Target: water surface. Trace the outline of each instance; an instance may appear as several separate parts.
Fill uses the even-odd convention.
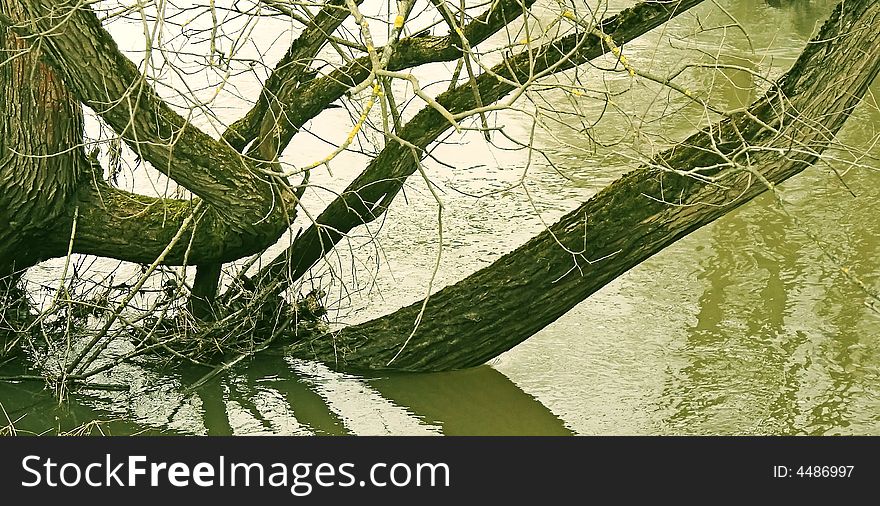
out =
[[[273,356],[260,357],[186,399],[180,391],[204,370],[145,371],[133,366],[123,368],[112,379],[132,385],[133,393],[79,392],[60,405],[38,383],[0,384],[0,402],[21,430],[58,432],[98,419],[100,429],[113,433],[260,434],[879,434],[880,402],[880,305],[854,279],[877,294],[880,286],[876,264],[880,233],[880,148],[877,144],[880,83],[876,83],[839,136],[840,142],[864,151],[860,167],[847,164],[856,154],[842,150],[783,185],[784,209],[766,195],[683,239],[616,280],[526,342],[487,365],[470,370],[437,374],[360,377],[333,372],[323,365]],[[558,107],[578,107],[590,121],[592,138],[571,124],[536,130],[536,141],[549,159],[493,148],[474,135],[462,145],[441,146],[433,153],[456,168],[427,163],[445,205],[443,257],[434,287],[454,282],[515,247],[639,162],[635,147],[647,154],[685,136],[707,120],[700,108],[656,85],[634,83],[625,73],[587,72],[584,81],[613,93],[621,114],[602,113],[599,101],[585,99],[572,105],[569,97],[550,97]],[[316,272],[312,283],[331,292],[331,317],[342,322],[363,321],[423,297],[437,250],[436,201],[415,177],[380,226],[375,227],[381,250],[356,238]],[[697,33],[697,27],[730,24],[721,10],[707,5],[626,47],[631,63],[659,74],[701,54],[773,79],[789,66],[834,3],[823,1],[786,2],[778,8],[757,0],[720,2],[750,35],[746,39],[736,27]],[[682,77],[687,87],[709,93],[715,106],[735,109],[755,99],[767,85],[744,69],[699,69]],[[311,125],[314,136],[300,134],[297,154],[319,157],[329,149],[315,138],[339,134],[334,114]],[[363,158],[352,154],[330,174],[316,174],[317,183],[339,188],[341,179],[356,173]],[[526,136],[532,123],[522,114],[506,114],[497,119],[511,132]],[[30,276],[49,280],[59,264],[48,261]],[[330,194],[314,190],[310,205],[320,208]],[[448,68],[438,64],[420,72],[442,74]]]

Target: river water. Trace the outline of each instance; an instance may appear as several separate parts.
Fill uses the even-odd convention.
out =
[[[880,167],[878,82],[837,138],[852,149],[834,149],[826,160],[783,185],[784,209],[765,195],[682,240],[620,277],[532,338],[483,367],[458,372],[361,377],[333,372],[323,365],[276,356],[263,356],[185,399],[180,390],[203,374],[203,370],[146,371],[127,366],[108,379],[132,385],[132,393],[78,392],[61,405],[37,385],[0,383],[0,401],[19,429],[54,432],[90,423],[112,433],[281,434],[880,434],[880,303],[869,294],[880,291],[876,262],[880,241]],[[435,149],[434,155],[454,168],[429,161],[425,164],[444,204],[442,257],[434,288],[454,282],[511,250],[639,162],[636,152],[648,154],[686,136],[706,120],[700,108],[652,83],[635,82],[624,72],[610,73],[587,69],[582,82],[589,88],[611,91],[616,112],[603,115],[601,101],[550,94],[547,100],[557,108],[576,107],[593,123],[592,133],[607,146],[596,145],[571,118],[536,129],[535,141],[547,158],[488,146],[477,134]],[[702,57],[753,70],[755,75],[774,78],[786,69],[833,6],[831,1],[790,1],[728,0],[719,2],[749,35],[732,26],[701,32],[697,29],[732,24],[721,8],[708,4],[625,47],[631,64],[659,75]],[[373,227],[380,249],[355,236],[330,262],[317,268],[310,283],[328,291],[332,319],[345,323],[362,321],[422,298],[427,289],[438,250],[437,203],[423,182],[414,178],[380,225]],[[719,107],[734,108],[750,103],[766,86],[744,69],[698,69],[683,74],[681,82]],[[351,119],[341,108],[310,125],[313,134],[295,137],[296,155],[320,159],[331,149],[319,139],[345,138],[338,125]],[[364,156],[348,153],[333,164],[334,174],[315,174],[315,184],[337,190],[362,167]],[[494,120],[512,134],[527,139],[533,124],[526,114],[506,113]],[[48,280],[60,265],[49,261],[30,276]],[[318,211],[330,193],[314,190],[307,205]],[[234,97],[221,97],[232,119],[242,110]],[[448,68],[436,65],[420,71],[423,82]],[[611,2],[612,11],[629,3]]]

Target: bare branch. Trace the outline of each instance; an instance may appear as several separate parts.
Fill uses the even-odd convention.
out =
[[[371,222],[384,213],[408,176],[415,172],[418,164],[413,158],[409,146],[391,142],[346,189],[288,249],[260,271],[259,279],[272,281],[274,289],[282,289],[301,277],[354,227]],[[542,71],[560,72],[599,56],[611,50],[603,39],[593,34],[577,33],[547,44],[535,50],[532,55],[525,52],[503,61],[476,79],[478,93],[474,93],[474,83],[465,83],[439,96],[436,101],[445,109],[460,117],[479,112],[475,96],[480,96],[483,104],[492,104],[515,89],[515,83],[525,83]],[[600,26],[620,45],[641,35],[698,4],[703,0],[683,0],[679,2],[646,2],[603,21]],[[436,108],[427,106],[402,128],[399,137],[422,150],[452,126]]]

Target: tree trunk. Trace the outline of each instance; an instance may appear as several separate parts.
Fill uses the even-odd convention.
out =
[[[52,69],[40,61],[38,51],[6,28],[0,26],[0,146],[0,361],[20,351],[21,329],[32,319],[24,293],[16,286],[21,275],[29,266],[56,254],[44,239],[51,233],[64,235],[65,239],[57,241],[66,252],[70,228],[61,226],[72,213],[78,185],[88,176],[88,162],[83,151],[83,123],[82,110]],[[14,0],[0,0],[0,13],[21,14],[20,3]]]
[[[47,230],[54,230],[59,219],[70,213],[70,206],[80,182],[86,176],[88,164],[83,152],[82,111],[53,70],[39,60],[38,51],[9,30],[0,27],[0,156],[0,277],[30,267],[48,255],[44,240]],[[21,15],[21,3],[15,0],[0,0],[0,12]]]
[[[89,6],[69,1],[37,0],[33,1],[5,0],[0,15],[0,24],[33,47],[40,47],[42,57],[78,101],[94,110],[143,159],[201,199],[205,204],[192,233],[195,237],[167,254],[164,264],[214,264],[255,253],[272,244],[285,231],[295,215],[296,195],[287,182],[266,172],[272,161],[258,163],[202,132],[163,101],[143,76],[137,66],[122,53]],[[84,236],[75,243],[75,252],[104,256],[132,261],[155,260],[191,213],[196,202],[149,198],[116,190],[99,181],[94,185],[80,188],[79,199],[87,214],[77,226]],[[55,240],[50,246],[58,257],[58,244]],[[185,251],[189,241],[196,246],[192,251]],[[52,32],[51,38],[37,35]],[[25,118],[13,116],[15,122]]]
[[[526,244],[470,277],[431,296],[416,331],[409,340],[423,303],[417,302],[390,315],[328,335],[294,344],[292,351],[297,357],[314,358],[348,369],[448,370],[479,365],[518,344],[551,323],[613,279],[693,231],[709,223],[767,190],[766,184],[778,184],[814,163],[859,101],[880,70],[880,4],[874,0],[845,1],[835,11],[792,68],[768,94],[748,109],[696,134],[657,157],[655,163],[628,173]],[[717,179],[712,183],[681,173],[701,168],[700,177]]]

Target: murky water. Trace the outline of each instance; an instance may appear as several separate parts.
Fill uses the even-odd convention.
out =
[[[336,373],[321,365],[274,356],[261,357],[186,399],[180,389],[198,378],[203,370],[143,371],[130,366],[113,378],[131,385],[134,393],[78,393],[60,406],[36,384],[0,384],[0,402],[19,428],[36,431],[67,429],[96,419],[111,433],[291,434],[880,434],[880,311],[880,305],[854,279],[877,293],[880,285],[876,262],[880,241],[880,146],[875,145],[880,119],[877,82],[839,136],[841,142],[865,152],[860,167],[845,163],[856,155],[843,150],[784,185],[785,211],[766,195],[685,238],[604,288],[546,329],[487,366],[451,373],[364,378]],[[475,136],[465,145],[440,146],[433,154],[457,168],[428,163],[445,205],[443,256],[435,287],[454,282],[520,244],[633,165],[634,145],[647,153],[683,137],[705,120],[701,110],[651,84],[636,85],[623,73],[594,72],[583,77],[597,88],[620,92],[613,100],[630,119],[608,113],[592,129],[604,142],[621,141],[602,149],[569,125],[537,130],[537,141],[551,161],[490,147]],[[415,177],[378,232],[380,252],[356,240],[330,264],[321,267],[314,282],[330,291],[334,318],[354,323],[390,311],[424,296],[437,250],[436,201]],[[736,27],[695,34],[696,28],[731,24],[719,9],[708,5],[627,47],[631,63],[659,75],[694,59],[698,50],[773,79],[789,66],[834,2],[802,0],[772,7],[758,0],[720,2],[750,35],[747,39]],[[703,70],[688,72],[683,82],[692,89],[710,91],[713,104],[731,109],[751,102],[765,86],[745,70]],[[356,172],[364,158],[349,154],[330,176],[317,174],[317,183],[339,189],[339,179]],[[527,138],[532,123],[521,114],[507,114],[497,120],[509,131]],[[329,147],[302,134],[300,154],[321,158]],[[340,136],[333,115],[312,125],[316,137]],[[575,103],[588,118],[601,116],[598,100]],[[319,209],[328,194],[315,192],[311,204]],[[50,262],[41,267],[48,276],[57,266]],[[331,270],[346,281],[344,285],[328,276]],[[526,186],[515,187],[527,169]],[[447,71],[435,65],[425,75]],[[556,106],[572,105],[561,95]]]

